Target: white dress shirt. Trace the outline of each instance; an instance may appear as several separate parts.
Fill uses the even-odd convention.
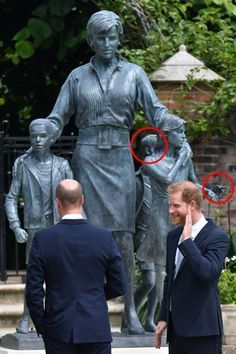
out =
[[[80,214],[75,213],[73,214],[65,214],[62,218],[62,220],[67,219],[83,219],[83,216]]]

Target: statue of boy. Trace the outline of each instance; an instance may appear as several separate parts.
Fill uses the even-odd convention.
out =
[[[30,141],[32,148],[29,152],[18,157],[14,163],[12,175],[12,180],[9,192],[6,197],[5,204],[6,213],[8,218],[10,227],[14,232],[17,242],[22,243],[26,242],[26,264],[28,263],[28,259],[31,246],[34,235],[38,230],[56,223],[60,220],[55,203],[55,189],[59,182],[67,178],[72,179],[73,175],[70,167],[68,161],[63,158],[50,153],[50,147],[54,140],[54,131],[52,126],[48,120],[40,118],[32,121],[29,127]],[[17,330],[20,333],[29,333],[29,321],[30,319],[28,309],[24,299],[24,311]],[[18,211],[18,198],[22,196],[24,203],[24,228],[21,227]]]

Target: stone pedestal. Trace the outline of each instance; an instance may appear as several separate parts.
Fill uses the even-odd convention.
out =
[[[1,338],[1,346],[9,349],[18,350],[44,350],[44,344],[42,338],[38,336],[36,332],[33,331],[28,334],[23,334],[17,333],[7,334]],[[113,340],[112,344],[112,348],[134,348],[155,347],[155,341],[154,334],[148,333],[141,335],[131,335],[123,333],[117,332],[113,332],[112,335]],[[166,341],[164,336],[163,339],[163,346],[165,346]]]
[[[231,305],[221,305],[223,321],[224,330],[223,339],[223,344],[234,345],[236,345],[236,305],[234,304]]]
[[[112,344],[112,348],[127,348],[148,347],[154,347],[155,345],[155,341],[154,334],[150,333],[148,333],[141,335],[131,335],[119,332],[113,332],[112,335],[113,340]]]
[[[28,334],[15,333],[7,334],[1,338],[1,346],[7,348],[17,350],[39,350],[44,349],[44,345],[43,341],[41,337],[38,337],[37,332],[33,331]]]

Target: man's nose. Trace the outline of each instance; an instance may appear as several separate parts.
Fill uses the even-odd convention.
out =
[[[109,38],[107,36],[105,39],[105,43],[104,43],[107,48],[109,45]]]

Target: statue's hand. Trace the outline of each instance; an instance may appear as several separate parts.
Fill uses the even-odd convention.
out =
[[[185,155],[185,158],[183,162],[183,165],[184,167],[187,162],[187,161],[191,159],[193,155],[192,150],[188,142],[187,141],[186,139],[183,143],[183,144],[179,152],[179,155]]]
[[[27,242],[28,238],[28,236],[27,232],[23,229],[19,227],[18,227],[14,229],[15,237],[17,242],[19,243],[23,243]]]
[[[218,199],[222,197],[227,190],[228,189],[227,186],[220,185],[216,185],[210,190],[212,191],[217,195]]]
[[[218,201],[219,199],[219,195],[216,194],[213,190],[206,188],[205,187],[205,191],[209,198],[214,201]]]

